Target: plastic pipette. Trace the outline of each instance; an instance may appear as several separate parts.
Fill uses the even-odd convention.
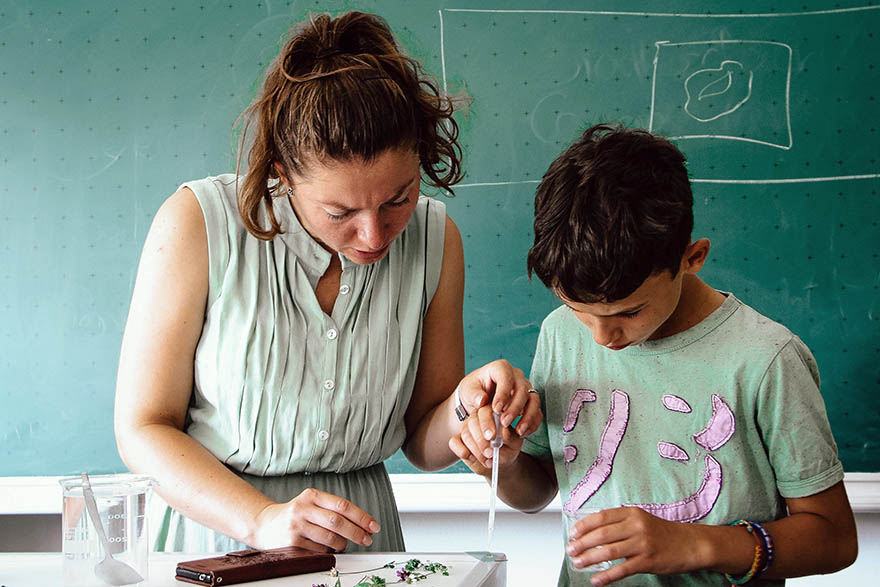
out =
[[[490,445],[493,449],[491,487],[488,526],[488,551],[492,553],[492,547],[497,494],[498,478],[498,462],[500,449],[503,444],[502,437],[502,428],[499,413],[493,413],[496,434],[495,438],[490,441]]]

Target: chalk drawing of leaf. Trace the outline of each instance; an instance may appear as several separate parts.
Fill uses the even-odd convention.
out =
[[[751,96],[754,73],[745,69],[742,63],[726,59],[716,68],[708,68],[695,71],[685,81],[686,102],[684,108],[688,115],[700,122],[708,122],[733,113],[749,100]]]

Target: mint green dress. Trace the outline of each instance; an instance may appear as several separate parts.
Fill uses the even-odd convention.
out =
[[[277,502],[285,502],[309,487],[344,497],[374,516],[381,526],[369,551],[405,551],[393,492],[383,462],[402,446],[405,436],[404,417],[412,392],[419,359],[425,314],[438,285],[442,261],[446,216],[443,203],[421,196],[409,224],[380,262],[360,266],[343,257],[339,294],[330,315],[323,313],[314,294],[317,283],[328,267],[332,256],[302,228],[286,196],[275,199],[274,211],[285,232],[271,241],[258,240],[245,230],[237,208],[233,173],[183,184],[195,193],[205,217],[209,253],[210,281],[204,326],[196,351],[194,386],[184,430],[230,469]],[[156,499],[151,519],[155,550],[199,552],[233,551],[247,546],[195,523]],[[350,543],[346,551],[365,550]]]

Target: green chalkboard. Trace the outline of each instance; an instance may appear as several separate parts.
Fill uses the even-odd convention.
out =
[[[531,213],[535,185],[551,160],[588,125],[606,120],[650,128],[673,138],[688,157],[695,194],[696,235],[710,237],[714,250],[702,277],[795,330],[814,351],[823,374],[823,393],[847,471],[880,471],[880,332],[878,321],[880,182],[880,8],[867,2],[757,3],[706,1],[634,2],[608,0],[543,2],[467,1],[176,2],[165,0],[73,3],[0,1],[0,459],[0,476],[122,471],[112,434],[112,407],[118,351],[141,246],[157,207],[182,181],[233,170],[236,144],[231,124],[251,99],[287,28],[313,11],[365,10],[385,15],[404,47],[452,91],[465,91],[474,101],[460,116],[468,175],[447,208],[463,234],[467,266],[465,320],[468,368],[502,356],[528,370],[540,321],[557,304],[540,283],[526,280],[524,259],[531,242]],[[399,453],[388,462],[391,472],[413,472]]]

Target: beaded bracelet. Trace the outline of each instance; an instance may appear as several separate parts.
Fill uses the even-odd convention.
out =
[[[744,584],[759,576],[765,570],[770,566],[766,562],[767,557],[766,554],[767,550],[765,540],[762,533],[755,530],[756,523],[745,520],[739,520],[730,524],[732,526],[744,526],[756,541],[755,554],[751,567],[742,577],[736,578],[729,574],[725,573],[725,578],[733,584],[738,585]]]
[[[765,559],[762,567],[758,574],[762,574],[768,570],[774,561],[774,544],[771,536],[762,525],[756,522],[751,522],[751,525],[758,530],[763,541]]]

